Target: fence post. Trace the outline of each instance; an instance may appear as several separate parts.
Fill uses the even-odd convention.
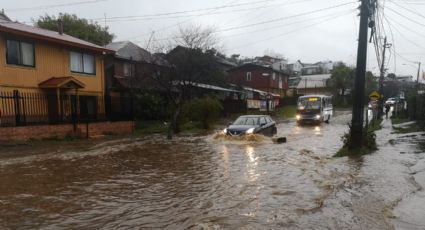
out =
[[[13,93],[14,104],[15,110],[15,124],[16,126],[20,126],[20,122],[21,118],[20,117],[20,113],[19,92],[18,90],[14,90]]]
[[[89,119],[87,119],[86,122],[86,139],[89,139]]]

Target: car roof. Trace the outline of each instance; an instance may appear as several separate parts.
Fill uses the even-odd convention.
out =
[[[238,118],[256,118],[268,116],[266,115],[243,115]]]

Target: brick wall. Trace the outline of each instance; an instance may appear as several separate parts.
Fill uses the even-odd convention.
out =
[[[79,124],[77,127],[77,132],[74,133],[73,126],[72,124],[66,124],[62,125],[44,125],[36,126],[14,127],[0,127],[0,141],[6,141],[10,140],[23,141],[30,139],[37,139],[39,140],[47,138],[63,138],[68,135],[78,136],[81,137],[85,137],[87,128],[86,124]],[[126,121],[122,122],[105,122],[91,123],[88,125],[89,137],[95,137],[100,135],[109,134],[131,134],[134,130],[134,122],[130,121]]]

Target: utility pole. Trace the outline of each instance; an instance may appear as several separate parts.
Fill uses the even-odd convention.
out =
[[[418,70],[416,84],[416,95],[418,93],[419,89],[419,82],[420,72],[421,66],[421,62],[416,63],[419,65]]]
[[[358,45],[356,73],[354,88],[354,100],[353,107],[352,120],[350,134],[351,138],[351,142],[349,147],[352,149],[356,148],[360,148],[363,144],[363,127],[364,105],[365,84],[366,64],[367,56],[368,34],[368,24],[370,12],[370,0],[361,0],[360,13],[360,23]]]
[[[378,114],[378,118],[381,118],[383,114],[383,100],[382,96],[383,92],[383,84],[385,72],[385,61],[386,49],[391,47],[391,44],[388,44],[387,41],[387,37],[385,37],[384,40],[383,50],[381,67],[380,68],[379,89],[380,90],[378,90],[381,95],[380,100],[379,98]]]

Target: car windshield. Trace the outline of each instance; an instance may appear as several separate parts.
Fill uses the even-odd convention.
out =
[[[258,125],[258,121],[259,121],[258,117],[240,117],[232,124],[235,125]]]
[[[320,98],[314,97],[310,97],[312,98],[300,98],[298,101],[298,108],[299,110],[310,109],[320,109],[321,103]]]

